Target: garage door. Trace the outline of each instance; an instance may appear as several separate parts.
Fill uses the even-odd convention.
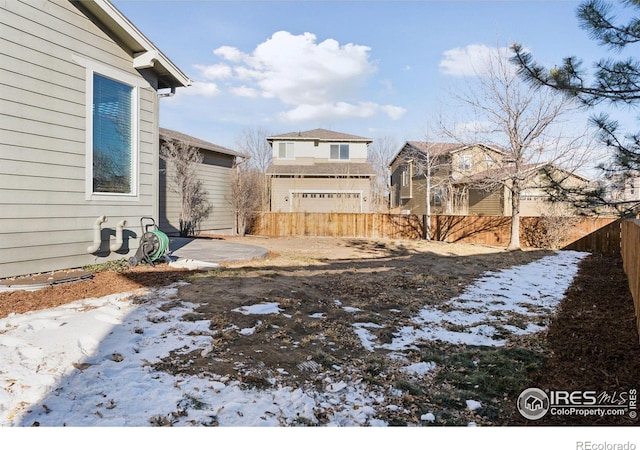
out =
[[[361,193],[351,193],[335,192],[331,193],[321,192],[303,192],[292,194],[292,202],[293,212],[361,212]]]

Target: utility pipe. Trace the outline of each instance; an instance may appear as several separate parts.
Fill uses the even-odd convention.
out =
[[[127,221],[126,220],[122,220],[116,225],[116,229],[115,242],[110,244],[110,251],[115,252],[116,252],[121,249],[121,248],[123,244],[123,230],[126,225]]]
[[[101,230],[102,232],[101,225],[107,221],[107,217],[103,215],[97,218],[93,227],[94,231],[94,237],[93,244],[87,247],[87,253],[94,253],[98,251],[101,245]]]

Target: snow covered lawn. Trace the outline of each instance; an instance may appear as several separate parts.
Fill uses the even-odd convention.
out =
[[[403,391],[384,379],[389,376],[382,367],[376,384],[352,367],[333,367],[328,371],[309,360],[308,369],[317,372],[314,383],[286,385],[275,375],[268,386],[259,389],[227,375],[171,375],[151,367],[173,352],[188,354],[197,350],[204,358],[212,351],[213,339],[217,337],[208,320],[182,320],[183,316],[193,313],[195,305],[179,299],[179,284],[168,287],[84,300],[59,307],[0,319],[0,426],[209,426],[280,426],[307,425],[350,426],[389,426],[381,417],[381,411],[400,410],[418,425],[436,424],[442,412],[436,409],[410,411],[402,405]],[[427,384],[438,367],[437,362],[411,360],[406,355],[425,342],[502,348],[512,337],[527,335],[542,330],[574,278],[583,253],[566,251],[555,253],[528,264],[485,274],[456,298],[423,308],[410,322],[399,328],[390,342],[380,342],[371,331],[380,324],[354,321],[352,327],[366,353],[381,352],[397,363],[400,372],[418,384]],[[255,315],[258,324],[263,315],[283,314],[278,303],[257,301],[236,309],[243,315]],[[483,409],[482,401],[471,397],[462,399],[469,426],[475,424],[472,416]],[[248,338],[257,330],[238,327],[237,333]]]

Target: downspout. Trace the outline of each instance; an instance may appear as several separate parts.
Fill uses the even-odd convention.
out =
[[[163,98],[172,97],[175,95],[176,91],[176,86],[171,86],[171,88],[170,92],[166,93],[159,93],[157,94],[159,98]]]
[[[110,245],[110,251],[115,252],[116,252],[121,249],[121,248],[123,244],[123,230],[126,225],[127,221],[126,220],[122,220],[116,225],[116,229],[115,242],[111,244]]]
[[[97,218],[93,227],[94,231],[94,237],[93,244],[87,248],[87,253],[91,254],[97,252],[101,245],[101,225],[107,221],[107,217],[103,215]]]

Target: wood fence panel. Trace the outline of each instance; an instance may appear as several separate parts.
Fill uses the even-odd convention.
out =
[[[584,222],[583,226],[578,228],[575,233],[577,237],[581,232],[583,236],[567,245],[563,248],[570,250],[583,251],[600,254],[620,254],[621,250],[621,221],[613,219],[608,224],[603,218],[605,225],[595,229],[595,225],[602,225],[602,223],[595,222],[599,219],[595,219],[591,222]]]
[[[250,234],[270,236],[315,236],[404,239],[425,239],[425,216],[397,214],[351,213],[262,213],[257,216]],[[575,245],[575,249],[581,250],[606,252],[619,251],[619,236],[612,231],[603,231],[603,235],[589,235],[594,231],[607,225],[616,219],[584,218],[569,218],[570,222],[562,223],[550,223],[548,219],[533,217],[522,217],[521,222],[521,242],[524,247],[545,247],[547,242],[540,236],[547,236],[547,229],[561,230],[561,242],[553,242],[553,248],[559,248],[573,243],[583,238],[587,239],[583,242]],[[433,215],[431,219],[431,232],[434,240],[449,242],[461,242],[497,246],[507,246],[510,235],[510,218],[498,216],[455,216]]]
[[[366,213],[262,213],[255,216],[250,234],[276,237],[293,236],[345,237],[374,238],[421,239],[423,235],[423,225],[421,217],[413,215],[397,215]]]
[[[621,252],[623,260],[623,266],[627,277],[634,302],[637,323],[639,334],[640,332],[640,253],[639,249],[640,243],[640,220],[627,220],[622,223],[622,243]]]

